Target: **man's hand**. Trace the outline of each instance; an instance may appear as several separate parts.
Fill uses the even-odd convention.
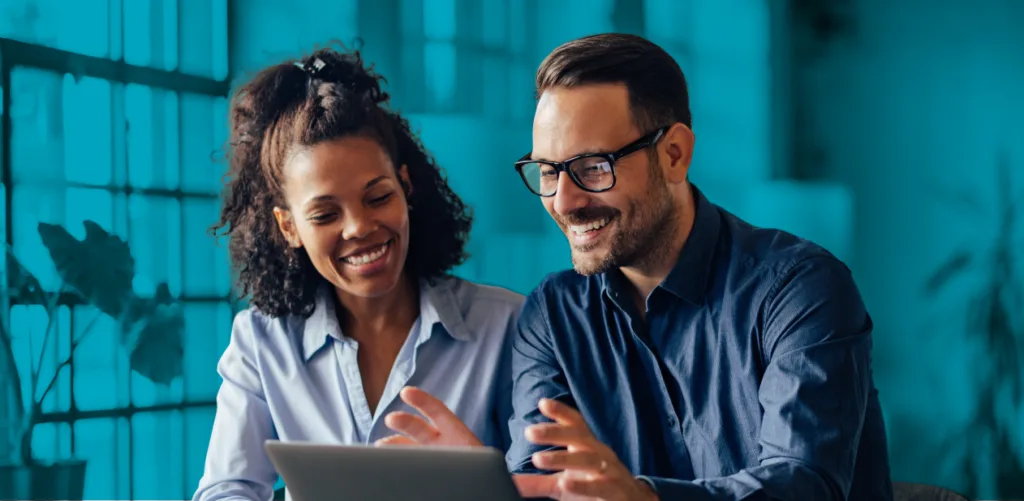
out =
[[[657,495],[647,483],[635,478],[619,460],[613,451],[594,437],[579,412],[555,400],[545,399],[539,403],[539,411],[556,422],[531,425],[525,432],[526,438],[535,444],[564,447],[568,450],[547,451],[534,454],[532,458],[534,465],[541,469],[560,472],[548,475],[517,475],[514,479],[518,489],[524,498],[547,497],[555,499],[576,501],[591,500],[618,501],[657,500]]]
[[[407,404],[421,413],[426,419],[407,412],[398,411],[387,414],[384,424],[390,429],[399,433],[376,441],[374,445],[431,445],[454,446],[482,446],[482,442],[472,432],[443,402],[424,391],[414,387],[405,387],[400,393],[400,398]]]

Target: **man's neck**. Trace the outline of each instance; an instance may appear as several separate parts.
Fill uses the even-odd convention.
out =
[[[690,195],[676,207],[678,216],[675,223],[671,225],[669,232],[652,247],[652,251],[634,266],[621,267],[620,270],[632,287],[633,296],[642,316],[646,311],[646,300],[657,286],[662,283],[674,267],[691,232],[695,219],[695,199]]]
[[[418,291],[414,280],[404,275],[393,290],[383,296],[371,298],[353,296],[337,291],[338,301],[343,310],[339,315],[339,321],[346,336],[353,338],[362,345],[371,344],[389,344],[399,338],[404,339],[419,313]],[[388,339],[396,336],[396,339]]]

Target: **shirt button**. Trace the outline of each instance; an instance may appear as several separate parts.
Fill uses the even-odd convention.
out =
[[[674,427],[677,425],[677,421],[675,417],[674,416],[670,416],[668,419],[668,422],[669,426]]]

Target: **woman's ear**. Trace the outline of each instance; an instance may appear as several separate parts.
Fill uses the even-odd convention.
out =
[[[297,231],[292,215],[287,209],[283,209],[279,207],[274,207],[273,213],[278,224],[279,229],[289,246],[295,248],[301,248],[302,244]]]
[[[398,175],[400,183],[405,191],[406,197],[408,199],[412,196],[413,192],[412,184],[408,175],[408,170],[407,165],[404,164],[399,167],[398,171]]]

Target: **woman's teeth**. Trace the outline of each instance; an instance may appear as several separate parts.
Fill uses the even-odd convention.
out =
[[[386,253],[389,244],[385,243],[373,250],[355,256],[351,256],[343,258],[344,261],[350,264],[358,266],[371,263],[381,258]]]
[[[605,226],[610,220],[610,218],[605,218],[582,225],[570,225],[570,229],[577,234],[583,234],[588,232],[599,229]]]

